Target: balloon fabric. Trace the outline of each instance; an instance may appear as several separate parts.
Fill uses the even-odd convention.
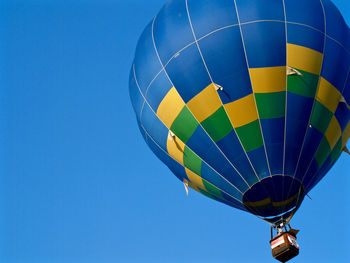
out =
[[[350,136],[350,30],[336,7],[328,0],[172,0],[167,2],[158,14],[148,25],[139,39],[130,75],[130,95],[141,133],[150,148],[182,182],[204,195],[233,207],[249,212],[272,222],[287,216],[300,205],[304,197],[329,171],[342,153]]]

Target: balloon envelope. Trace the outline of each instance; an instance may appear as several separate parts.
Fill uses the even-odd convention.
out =
[[[130,75],[130,96],[141,132],[150,148],[170,169],[181,180],[200,193],[231,206],[268,219],[285,214],[301,204],[304,197],[325,175],[340,156],[350,136],[350,76],[350,31],[336,7],[328,0],[172,0],[167,3],[145,29],[139,41]]]

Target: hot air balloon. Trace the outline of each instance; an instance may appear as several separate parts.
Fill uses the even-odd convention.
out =
[[[184,184],[206,196],[235,208],[249,212],[269,222],[280,234],[270,243],[273,249],[282,247],[278,243],[288,243],[287,236],[280,236],[286,232],[291,235],[289,245],[293,246],[297,230],[283,231],[309,191],[323,178],[335,163],[343,151],[347,151],[346,144],[350,136],[350,31],[338,9],[328,0],[170,0],[146,27],[139,40],[130,75],[129,89],[132,103],[140,130],[147,144],[156,155]],[[277,259],[286,261],[292,256],[282,259],[275,253]]]

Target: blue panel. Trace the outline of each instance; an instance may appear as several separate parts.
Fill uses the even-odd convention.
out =
[[[303,181],[303,185],[305,185],[306,189],[307,192],[310,184],[314,183],[317,179],[320,173],[320,169],[317,164],[317,161],[314,159],[313,159],[310,165],[309,169],[305,175]],[[326,164],[329,165],[329,163]]]
[[[341,130],[344,131],[350,119],[350,111],[347,107],[345,103],[340,102],[337,109],[335,113],[335,116],[339,123],[341,127]]]
[[[298,160],[299,154],[301,150],[301,144],[298,144],[300,143],[294,145],[292,142],[290,142],[286,143],[285,163],[284,174],[293,176],[295,172],[296,167]],[[287,137],[288,139],[288,134]]]
[[[324,21],[324,14],[322,6],[320,0],[283,0],[285,1],[287,22],[292,22],[304,24],[315,28],[323,32],[325,28]]]
[[[307,186],[307,187],[306,191],[308,192],[322,180],[327,173],[331,170],[335,163],[331,164],[330,165],[331,160],[331,156],[329,156],[326,160],[322,167],[318,172],[312,179],[312,180],[309,179],[310,181]]]
[[[291,186],[294,182],[294,179],[291,177],[287,175],[283,175],[281,180],[280,185],[276,185],[281,189],[281,194],[282,200],[288,200],[289,198],[289,193],[290,195],[289,189],[290,191]]]
[[[243,0],[236,0],[240,21],[242,23],[259,20],[277,20],[284,21],[285,19],[284,12],[283,1],[269,0],[249,0],[251,1]]]
[[[327,35],[335,39],[344,45],[345,41],[345,34],[347,33],[348,29],[348,28],[341,14],[334,4],[331,1],[327,0],[322,0],[324,6],[326,17],[326,31]]]
[[[222,196],[227,200],[229,200],[230,204],[228,205],[234,206],[236,208],[240,209],[244,211],[248,211],[246,209],[241,202],[239,202],[235,199],[234,199],[230,196],[223,192],[221,192]]]
[[[247,154],[253,165],[255,170],[260,178],[264,178],[270,176],[270,174],[268,168],[267,163],[264,146],[262,146],[258,148],[249,152],[247,152]]]
[[[129,93],[130,97],[134,110],[136,114],[137,119],[141,118],[140,117],[141,110],[144,102],[144,99],[140,93],[139,89],[135,81],[133,69],[132,67],[129,78]]]
[[[201,1],[193,0],[188,2],[188,8],[193,27],[197,38],[198,39],[202,37],[215,30],[231,25],[237,25],[238,23],[235,6],[234,0],[223,0],[217,1],[207,0]]]
[[[143,127],[142,128],[140,121],[139,123],[139,119],[137,119],[137,124],[140,132],[144,140],[146,141],[146,136],[147,136],[145,131]]]
[[[287,122],[289,117],[290,118],[298,119],[306,124],[308,124],[310,117],[314,101],[314,99],[302,96],[289,92],[287,94]],[[289,127],[293,128],[293,125]]]
[[[276,177],[274,176],[273,178],[269,177],[265,179],[262,181],[264,189],[266,189],[266,191],[271,199],[271,201],[279,201],[279,193],[282,191],[279,191],[278,186],[279,185],[275,185],[275,181],[272,179]]]
[[[301,180],[305,173],[317,150],[323,137],[323,134],[319,132],[316,128],[310,127],[309,126],[306,135],[303,149],[301,155],[298,167],[296,172],[295,177]]]
[[[214,197],[215,200],[222,203],[234,208],[240,209],[241,210],[246,211],[246,209],[245,209],[241,206],[236,205],[240,202],[238,202],[234,199],[229,196],[225,195],[224,199],[220,199],[216,197]],[[229,199],[226,199],[225,201],[225,197],[229,197]],[[231,202],[234,201],[236,202]]]
[[[337,43],[331,39],[327,38],[326,43],[326,48],[324,58],[323,66],[321,76],[323,77],[333,85],[341,92],[344,88],[348,73],[350,65],[350,57],[348,53]]]
[[[265,143],[266,147],[269,157],[270,166],[272,174],[282,174],[283,155],[284,137],[284,132],[285,118],[279,118],[275,119],[260,119],[263,133],[265,139]],[[273,170],[277,169],[278,172]]]
[[[283,195],[285,201],[286,200],[287,200],[294,196],[295,194],[299,193],[300,189],[300,182],[296,180],[289,176],[283,176],[282,197]],[[289,210],[288,208],[287,210]]]
[[[144,95],[146,92],[146,90],[152,80],[162,69],[161,63],[160,63],[153,45],[152,36],[152,24],[148,24],[148,25],[141,36],[136,49],[135,59],[134,62],[137,81],[142,92]]]
[[[265,216],[276,215],[281,214],[281,209],[276,209],[276,208],[272,206],[268,206],[270,207],[260,209],[261,216]]]
[[[251,191],[253,188],[254,192],[254,195],[250,195],[247,190],[247,192],[248,194],[244,196],[244,200],[245,199],[249,200],[249,202],[255,202],[263,200],[267,198],[268,194],[267,189],[265,189],[264,184],[265,183],[258,183],[248,190]],[[268,178],[264,180],[269,180],[269,178]],[[263,180],[262,182],[264,182]]]
[[[147,103],[145,103],[142,113],[141,122],[144,127],[149,135],[153,138],[162,149],[166,150],[167,148],[167,139],[169,131],[167,127],[163,124],[151,109]]]
[[[252,185],[258,181],[258,179],[253,170],[244,152],[244,150],[237,137],[237,136],[233,129],[229,134],[219,141],[218,140],[217,144],[226,156],[250,185]]]
[[[187,143],[188,147],[205,161],[219,173],[243,192],[249,187],[247,185],[240,176],[219,150],[217,146],[214,143],[208,136],[202,128],[201,126],[198,126],[196,130]]]
[[[345,49],[349,52],[350,52],[350,28],[348,28],[347,33],[344,34],[346,34],[345,38],[346,38],[344,45]]]
[[[297,200],[296,198],[292,203],[287,206],[284,206],[283,209],[284,213],[294,207],[297,203],[298,201],[299,203],[303,200],[303,196],[302,193],[303,193],[301,185],[299,181],[295,180],[291,177],[287,176],[284,176],[283,179],[283,193],[282,195],[284,200],[287,200],[297,196]]]
[[[268,160],[270,165],[271,175],[279,174],[283,174],[283,165],[284,143],[284,130],[285,118],[277,118],[275,119],[262,119],[260,120],[262,128],[262,131],[264,138],[266,149],[268,156]]]
[[[282,175],[283,173],[283,159],[284,145],[283,143],[279,144],[276,143],[266,146],[268,155],[271,173],[273,175]]]
[[[314,101],[314,99],[302,96],[289,92],[287,94],[287,122],[290,117],[301,120],[306,123],[309,121]]]
[[[314,177],[318,172],[320,168],[318,165],[316,160],[314,159],[313,159],[310,164],[307,171],[306,170],[302,179],[301,177],[304,186],[307,187],[307,186]]]
[[[283,117],[284,118],[268,119],[262,119],[260,120],[264,137],[265,143],[266,144],[280,143],[284,144],[284,130],[285,118]]]
[[[292,198],[300,192],[300,183],[292,178],[292,177],[287,176],[279,177],[281,176],[276,177],[276,176],[272,178],[275,186],[277,189],[281,189],[282,187],[282,191],[279,191],[279,199],[275,202],[280,202],[285,201]],[[281,207],[280,210],[281,213],[284,213],[292,208],[296,205],[298,198],[297,198],[289,204],[286,205]]]
[[[166,70],[171,80],[179,93],[185,102],[186,103],[190,100],[209,85],[212,84],[200,54],[196,45],[192,45],[181,52],[179,56],[175,58],[167,65]]]
[[[304,179],[304,184],[308,192],[312,186],[313,185],[314,185],[318,182],[325,176],[329,169],[331,165],[331,156],[330,154],[323,164],[321,168],[320,169],[317,165],[317,163],[314,159],[313,162],[314,163],[315,162],[316,164],[312,164],[317,166],[317,170],[314,170],[307,174]],[[311,170],[311,166],[310,169]]]
[[[154,38],[158,52],[162,61],[164,66],[170,59],[170,58],[183,48],[194,41],[193,34],[189,22],[186,7],[186,1],[168,1],[162,9],[158,14],[154,23]]]
[[[172,87],[172,85],[164,71],[162,71],[154,81],[149,88],[146,96],[146,100],[148,101],[152,108],[156,113],[157,110],[159,105],[169,91]]]
[[[154,141],[147,134],[147,141],[150,148],[157,157],[164,163],[168,166],[168,167],[174,174],[179,180],[183,181],[184,179],[189,180],[186,174],[185,168],[180,164],[173,159],[166,153],[161,149],[160,149],[158,145],[154,143]]]
[[[279,66],[286,66],[286,45],[285,24],[277,22],[261,22],[259,23],[255,23],[242,25],[242,29],[249,65],[250,68],[270,67]]]
[[[259,215],[263,213],[262,211],[257,208],[253,207],[248,207],[246,208],[248,212],[254,215]]]
[[[279,179],[277,180],[278,181],[274,180],[274,185],[279,189],[281,189],[279,198],[281,199],[278,201],[282,201],[287,200],[291,198],[293,193],[298,192],[298,188],[300,184],[295,181],[292,177],[288,176],[274,176],[273,179]]]
[[[347,83],[346,81],[345,87],[343,93],[344,98],[345,98],[349,105],[350,103],[350,70],[348,73],[347,79]]]
[[[292,180],[292,178],[284,176],[273,176],[271,179],[272,182],[267,184],[272,184],[274,187],[275,195],[271,198],[273,202],[282,202],[287,200],[291,198],[293,194],[299,190],[296,189],[291,189],[291,191],[289,194],[286,190],[285,192],[284,189],[289,188],[293,184],[294,180]],[[290,209],[292,205],[290,204],[287,206],[275,207],[276,211],[276,213],[280,214],[285,212]],[[266,181],[265,186],[267,183]]]
[[[238,200],[242,200],[242,194],[234,187],[216,172],[211,168],[204,162],[202,162],[201,173],[202,178],[209,182],[228,194],[232,196]]]
[[[253,195],[248,193],[243,197],[244,202],[258,202],[267,199],[269,196],[270,198],[269,194],[265,188],[264,183],[259,183],[255,185],[251,188],[254,190],[254,194]],[[274,208],[270,205],[271,206],[263,208],[261,207],[248,207],[256,214],[258,214],[273,213]]]
[[[168,167],[175,175],[175,176],[183,182],[184,179],[189,180],[187,176],[185,168],[180,164],[170,157],[170,156],[163,152],[164,156],[165,154],[167,158],[168,156],[169,161],[165,162]]]
[[[320,32],[310,28],[296,24],[288,24],[287,27],[287,33],[288,43],[289,43],[306,47],[317,51],[321,53],[323,53],[324,47],[325,35]]]
[[[286,133],[285,168],[285,174],[290,175],[294,175],[299,156],[306,131],[308,126],[309,120],[311,114],[313,103],[313,99],[301,96],[288,92],[287,95],[288,104],[287,102],[286,126],[287,124]]]
[[[295,180],[293,180],[293,181],[290,185],[288,195],[287,193],[288,198],[292,197],[295,193],[300,193],[300,188],[301,186],[299,181]],[[286,190],[289,187],[285,187]],[[287,183],[286,186],[288,185]]]
[[[252,93],[252,91],[248,69],[243,47],[241,35],[239,27],[234,27],[219,31],[199,41],[199,45],[208,68],[214,82],[224,88],[224,90],[218,92],[224,104],[231,102],[246,96]]]

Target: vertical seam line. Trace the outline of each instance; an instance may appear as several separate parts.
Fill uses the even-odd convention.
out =
[[[217,145],[209,135],[202,125],[193,114],[192,114],[194,118],[195,118],[199,125],[204,131],[217,148],[222,154],[228,162],[232,168],[236,171],[239,176],[248,187],[248,188],[250,187],[249,185],[244,178],[236,168],[229,160],[226,156]],[[153,27],[156,17],[154,18],[152,25],[152,36],[153,44],[159,60],[162,66],[163,67],[169,81],[171,82],[172,86],[176,88],[173,83],[168,74],[161,60],[155,43],[153,29],[154,29]],[[188,108],[186,104],[185,107],[187,107]]]
[[[193,36],[204,65],[205,67],[212,84],[216,85],[214,82],[206,63],[203,55],[201,50],[199,46],[198,40],[194,31],[194,28],[191,19],[189,11],[188,4],[187,0],[186,1],[186,8],[189,21]],[[230,122],[237,137],[239,141],[243,151],[254,173],[258,180],[259,182],[261,179],[258,175],[254,167],[251,162],[250,158],[248,157],[247,153],[244,148],[240,138],[239,138],[235,128],[231,120],[228,115],[220,96],[218,95],[219,98],[224,110],[227,117]]]
[[[241,38],[245,56],[247,69],[248,71],[249,76],[253,95],[257,113],[258,115],[259,123],[262,137],[263,141],[266,159],[267,164],[270,175],[270,177],[272,177],[268,156],[266,148],[264,136],[261,124],[260,117],[260,116],[257,105],[255,95],[253,88],[252,82],[249,70],[249,64],[248,60],[247,53],[244,40],[240,18],[237,5],[236,0],[234,0],[235,7],[238,21],[240,30]]]

